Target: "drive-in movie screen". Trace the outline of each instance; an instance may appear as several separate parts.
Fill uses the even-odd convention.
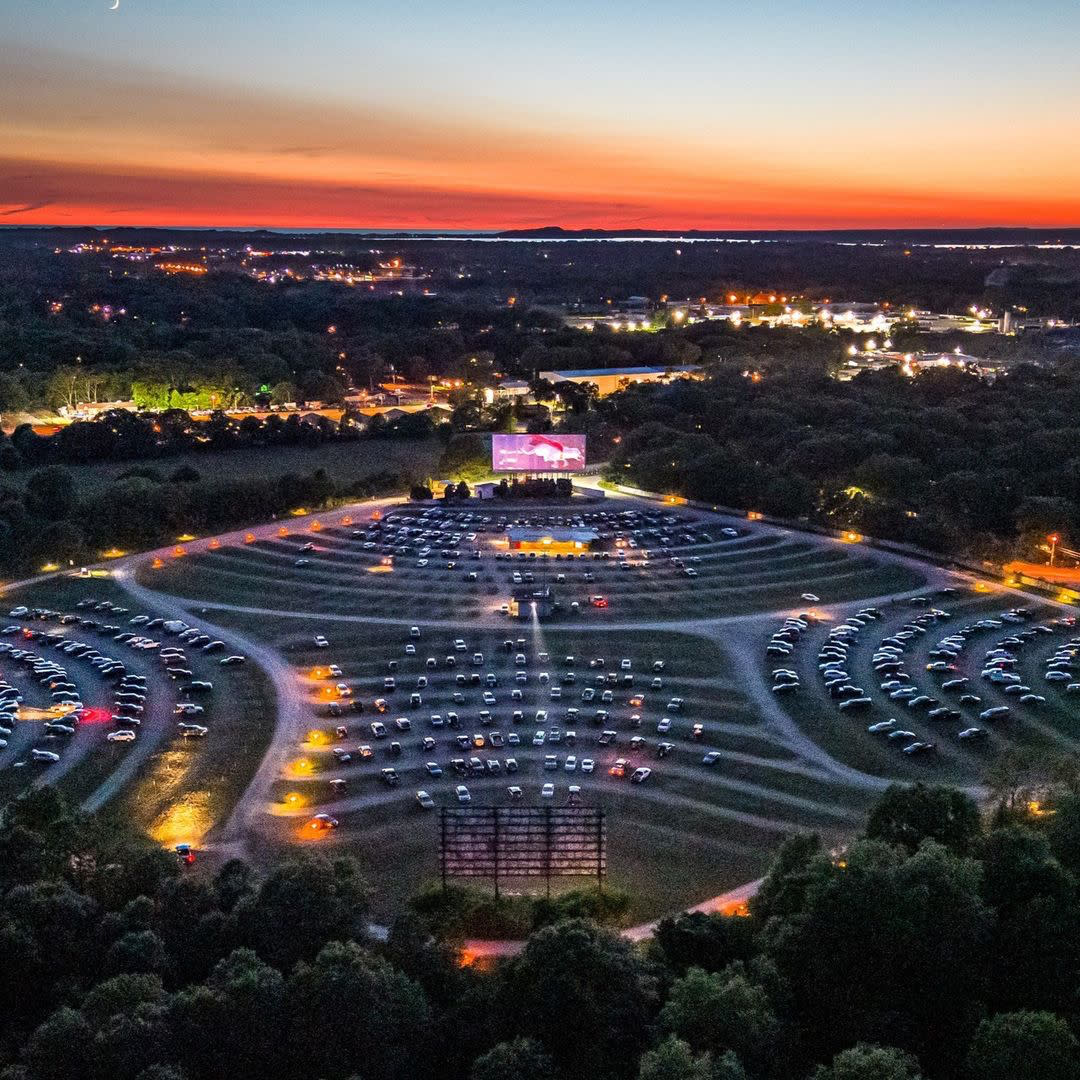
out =
[[[586,461],[586,435],[566,435],[552,436],[537,434],[495,434],[492,438],[492,467],[495,472],[579,472],[584,470]]]

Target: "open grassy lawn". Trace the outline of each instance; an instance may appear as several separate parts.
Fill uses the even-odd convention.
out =
[[[181,466],[195,468],[204,478],[233,479],[282,475],[289,472],[308,473],[322,467],[335,480],[342,483],[354,481],[383,471],[422,478],[430,475],[442,451],[442,445],[434,440],[416,441],[372,440],[352,443],[331,443],[317,448],[289,447],[246,448],[238,450],[185,454],[137,462],[102,462],[67,466],[82,494],[89,496],[136,465],[156,470],[166,478]]]

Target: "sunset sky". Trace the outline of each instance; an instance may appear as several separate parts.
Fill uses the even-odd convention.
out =
[[[120,0],[116,12],[103,0],[0,0],[0,224],[135,224],[333,228],[504,228],[542,225],[721,229],[1080,224],[1080,7],[1074,0],[815,3],[782,0],[766,5],[697,0],[674,4],[585,0],[409,0]]]

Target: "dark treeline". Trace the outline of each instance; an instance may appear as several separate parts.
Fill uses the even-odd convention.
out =
[[[1031,817],[1018,789],[986,823],[966,795],[946,788],[891,788],[871,814],[864,834],[841,854],[826,852],[815,836],[794,837],[782,847],[746,917],[693,914],[663,920],[652,942],[637,947],[582,915],[616,913],[580,894],[533,906],[523,929],[535,927],[523,951],[487,973],[462,964],[457,935],[475,931],[437,891],[423,894],[393,922],[385,942],[368,935],[369,890],[351,859],[309,853],[276,863],[263,877],[236,859],[207,874],[111,823],[71,813],[48,786],[9,804],[0,821],[0,1073],[3,1080],[310,1080],[579,1080],[1075,1080],[1079,1075],[1080,941],[1077,937],[1080,804],[1073,775],[1054,796],[1055,816]]]
[[[1080,538],[1080,370],[1063,366],[1050,370],[1023,365],[993,382],[952,369],[926,372],[913,379],[886,372],[864,374],[846,383],[790,365],[777,365],[757,382],[731,367],[717,368],[709,382],[659,387],[635,387],[599,402],[599,414],[618,432],[611,477],[649,489],[914,543],[936,551],[993,557],[1035,553],[1049,531],[1074,539]]]
[[[344,263],[373,270],[380,261],[397,256],[431,274],[429,284],[440,296],[485,303],[512,295],[547,304],[579,299],[587,303],[628,295],[717,298],[732,291],[794,293],[835,300],[890,300],[895,304],[964,311],[971,305],[1019,304],[1035,312],[1075,318],[1080,313],[1075,285],[1080,258],[1073,250],[969,250],[924,246],[941,241],[943,234],[881,233],[874,237],[804,236],[800,240],[764,235],[765,243],[709,243],[598,242],[550,243],[435,241],[333,235],[292,237],[281,234],[166,233],[160,230],[109,230],[113,243],[227,247],[239,253],[247,243],[272,252],[312,249],[312,263]],[[108,255],[53,255],[54,244],[64,248],[80,241],[101,241],[101,231],[18,232],[6,229],[0,240],[13,274],[43,281],[54,292],[96,272],[128,281],[147,267],[109,259]],[[273,255],[264,265],[302,270],[304,257]],[[986,287],[986,275],[1011,263],[1009,281],[1002,287]],[[1012,237],[1022,243],[1061,239],[1053,232]],[[854,247],[836,240],[879,240],[879,245]]]
[[[0,570],[9,575],[35,570],[44,564],[98,562],[104,549],[140,550],[161,546],[174,540],[178,535],[216,533],[288,513],[295,508],[324,508],[338,500],[362,498],[399,489],[403,482],[400,476],[383,473],[341,485],[320,468],[309,474],[211,479],[184,465],[167,475],[151,467],[136,466],[112,483],[81,495],[69,472],[60,466],[47,466],[28,475],[24,488],[0,481]]]
[[[364,438],[395,438],[419,440],[430,438],[437,430],[430,414],[420,412],[387,418],[379,414],[369,419],[346,412],[338,422],[316,413],[280,415],[273,414],[263,419],[253,416],[237,419],[217,410],[204,420],[193,420],[186,411],[176,410],[146,414],[119,409],[107,411],[94,420],[76,421],[48,435],[37,434],[31,424],[19,424],[8,439],[0,434],[0,470],[9,471],[49,464],[77,464],[100,461],[151,461],[176,455],[270,447],[300,447],[312,449],[333,442],[354,442]]]

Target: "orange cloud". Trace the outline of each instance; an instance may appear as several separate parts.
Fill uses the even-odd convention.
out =
[[[805,228],[1080,223],[1080,184],[1037,182],[1037,174],[1001,176],[997,190],[986,186],[979,168],[960,154],[947,159],[939,147],[901,144],[905,168],[892,170],[828,143],[809,154],[805,132],[771,139],[689,137],[545,130],[538,118],[518,118],[513,128],[482,115],[428,110],[422,115],[382,106],[286,99],[231,86],[190,85],[146,71],[96,70],[51,53],[15,54],[0,52],[0,213],[6,223],[255,226],[294,228],[405,227],[493,228],[536,225],[679,228]],[[1076,163],[1059,162],[1064,177]]]

